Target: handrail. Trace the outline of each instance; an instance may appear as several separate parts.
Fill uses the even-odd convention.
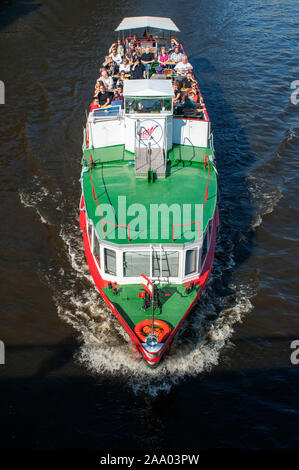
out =
[[[115,227],[126,227],[127,229],[128,235],[128,239],[129,243],[131,241],[130,236],[130,227],[128,223],[127,225],[121,224],[115,224],[111,222],[105,220],[103,216],[96,192],[94,186],[91,174],[91,162],[93,162],[92,155],[90,155],[89,162],[89,169],[90,179],[92,187],[93,195],[93,199],[97,201],[97,204],[99,208],[103,226],[104,239],[106,236],[105,224],[113,225]]]
[[[199,224],[198,232],[198,236],[197,239],[199,238],[200,234],[200,225],[202,220],[204,209],[205,204],[207,199],[208,199],[209,181],[210,172],[209,159],[207,153],[205,156],[204,167],[205,169],[207,164],[208,168],[208,173],[206,190],[204,199],[201,212],[200,219],[200,220],[196,222],[192,222],[187,224],[173,224],[172,229],[172,240],[174,243],[174,228],[177,227],[181,227],[188,226],[192,225]]]

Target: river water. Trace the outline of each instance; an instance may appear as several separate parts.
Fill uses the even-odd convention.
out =
[[[1,200],[1,305],[0,338],[6,345],[6,365],[0,365],[1,422],[3,429],[0,447],[10,449],[177,449],[258,449],[295,448],[298,444],[298,367],[290,362],[291,342],[299,338],[298,307],[298,260],[296,246],[298,230],[297,184],[299,127],[298,116],[299,105],[291,103],[291,83],[299,77],[298,57],[299,9],[296,0],[242,0],[144,1],[137,7],[134,2],[79,0],[46,0],[20,2],[1,1],[0,14],[0,78],[5,84],[6,104],[0,106],[1,132],[0,162]],[[82,131],[87,107],[104,53],[115,38],[113,31],[123,17],[141,15],[170,16],[181,29],[180,38],[194,68],[212,122],[221,195],[220,208],[221,225],[218,238],[214,268],[206,291],[175,342],[171,357],[157,369],[151,370],[135,356],[122,329],[103,303],[91,280],[85,260],[78,220]]]

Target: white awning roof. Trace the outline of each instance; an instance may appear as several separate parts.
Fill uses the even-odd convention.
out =
[[[138,97],[147,96],[149,97],[154,96],[160,97],[165,96],[174,96],[171,80],[157,79],[154,80],[148,79],[133,80],[125,80],[123,92],[124,96],[134,96]]]
[[[158,17],[144,16],[139,17],[127,17],[123,19],[119,25],[115,30],[115,31],[135,29],[149,27],[179,32],[180,31],[175,24],[170,18]]]

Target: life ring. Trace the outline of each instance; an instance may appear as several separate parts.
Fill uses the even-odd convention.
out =
[[[155,319],[154,320],[154,332],[156,335],[158,339],[158,343],[164,342],[171,332],[171,329],[167,323],[161,320]],[[141,341],[142,343],[146,342],[146,338],[147,334],[151,333],[151,329],[152,321],[151,319],[146,319],[137,324],[134,328],[134,330],[136,334]]]

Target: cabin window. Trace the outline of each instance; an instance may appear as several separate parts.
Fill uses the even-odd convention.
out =
[[[116,275],[116,252],[113,250],[106,248],[104,248],[104,254],[105,268],[105,272],[112,275]]]
[[[152,254],[152,277],[178,277],[179,265],[179,253],[174,251],[154,251]]]
[[[197,266],[198,254],[198,250],[196,249],[186,250],[185,274],[186,275],[188,275],[197,272]]]
[[[88,232],[90,241],[90,245],[92,245],[92,239],[93,229],[93,225],[91,220],[89,220],[88,223]]]
[[[142,275],[140,274],[150,275],[150,252],[134,252],[129,251],[123,253],[123,257],[124,275],[126,277],[136,277]]]
[[[99,262],[100,260],[100,244],[98,239],[97,236],[94,236],[94,240],[93,253],[95,257],[96,257]]]
[[[167,113],[172,113],[172,98],[168,97],[150,97],[152,98],[144,97],[127,97],[125,101],[125,112],[129,114],[132,113],[140,113],[145,114],[150,113],[154,114]]]

